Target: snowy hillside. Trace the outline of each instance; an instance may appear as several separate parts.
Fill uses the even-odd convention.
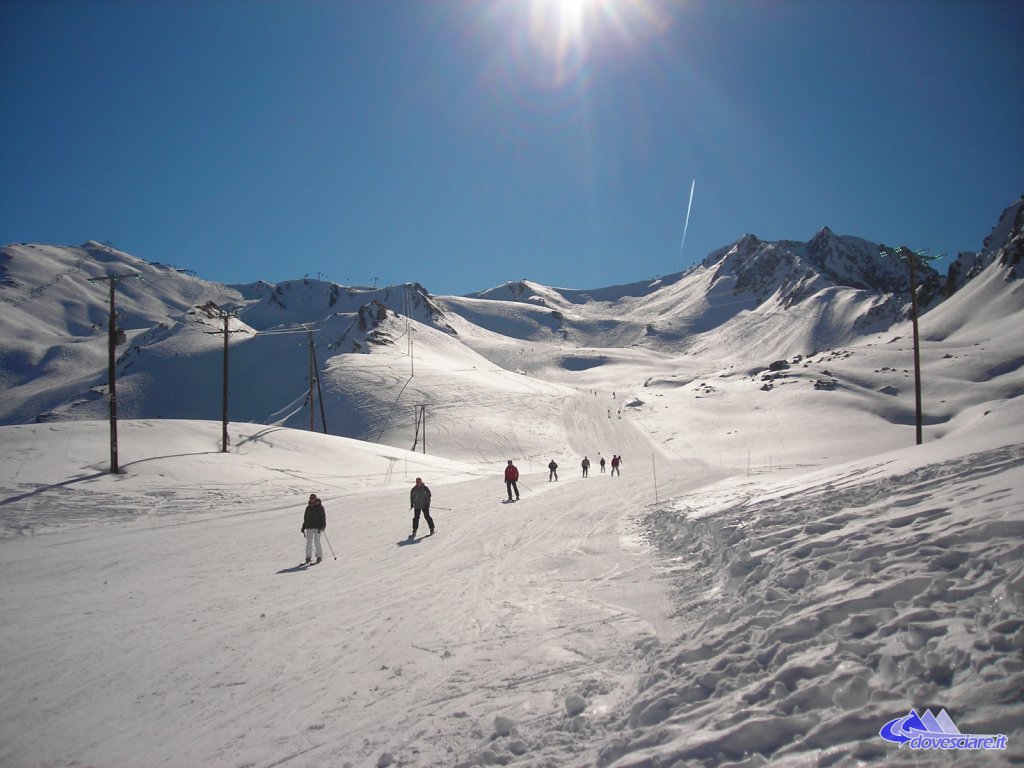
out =
[[[106,380],[109,283],[89,281],[112,274],[139,275],[118,282],[117,303],[121,326],[132,336],[161,323],[169,323],[194,307],[211,301],[226,304],[239,298],[237,292],[228,287],[199,280],[167,267],[149,263],[92,241],[79,248],[33,245],[11,245],[0,249],[0,380],[4,395],[0,400],[0,423],[26,423],[69,399],[85,396],[90,388]]]
[[[1024,764],[1024,362],[1019,331],[1024,315],[1020,215],[1002,218],[970,280],[920,318],[925,444],[914,446],[913,354],[900,273],[869,242],[821,231],[810,243],[739,241],[683,275],[594,291],[569,291],[520,280],[470,297],[433,297],[421,287],[347,288],[309,279],[276,285],[218,286],[92,243],[80,249],[11,245],[0,253],[0,579],[0,766],[64,766],[509,766],[601,768]],[[143,274],[117,286],[127,344],[119,348],[120,474],[109,474],[105,392],[106,286],[87,279],[123,270]],[[937,728],[1006,738],[1000,751],[915,751],[878,735],[893,720],[912,736],[911,709]],[[328,523],[322,563],[303,566],[302,508],[311,491],[324,498]],[[431,486],[437,535],[410,537],[409,489],[417,476]],[[226,321],[231,375],[229,452],[221,453],[220,391]],[[323,398],[327,435],[310,430],[310,337]],[[521,470],[520,501],[508,503],[501,470],[511,458]],[[599,465],[621,455],[621,475]]]
[[[764,242],[751,234],[707,257],[702,264],[685,273],[647,282],[590,291],[547,288],[528,281],[513,282],[463,299],[445,298],[445,304],[456,314],[489,331],[527,341],[553,341],[581,347],[641,346],[662,352],[711,354],[722,349],[726,356],[754,352],[781,357],[840,346],[890,326],[908,315],[910,286],[906,268],[896,260],[879,258],[879,246],[859,238],[839,237],[825,227],[808,242]],[[943,280],[925,264],[919,277],[920,303],[926,307],[939,295]],[[508,302],[521,305],[513,311],[518,322],[509,323]]]
[[[468,297],[434,297],[417,284],[376,289],[347,287],[309,278],[277,284],[216,285],[92,242],[78,248],[25,245],[5,247],[0,254],[0,298],[8,309],[0,320],[0,373],[6,392],[0,404],[0,423],[103,418],[106,398],[106,330],[109,312],[108,283],[91,281],[109,274],[140,275],[117,282],[118,325],[126,331],[128,343],[118,349],[119,413],[127,418],[218,418],[221,412],[222,311],[238,316],[230,321],[231,420],[302,427],[310,422],[308,333],[313,332],[317,369],[325,376],[312,408],[323,395],[330,433],[411,447],[416,433],[381,428],[382,409],[388,404],[387,422],[412,423],[423,405],[448,410],[443,383],[412,382],[416,357],[435,343],[451,347],[438,331],[486,359],[465,363],[536,376],[547,382],[577,386],[575,373],[642,350],[657,356],[702,358],[705,374],[736,357],[778,359],[854,343],[907,317],[909,290],[903,265],[878,257],[878,246],[858,238],[837,236],[824,227],[810,242],[765,242],[748,235],[688,272],[646,282],[587,291],[551,288],[523,280]],[[432,427],[435,441],[451,436],[455,445],[476,443],[472,433],[443,418]],[[408,357],[410,379],[378,376],[381,365],[392,366],[396,354]],[[924,269],[922,305],[938,292],[939,277]],[[558,418],[558,410],[542,408],[544,419]],[[558,388],[541,399],[560,397]],[[536,407],[512,397],[521,407]]]
[[[522,461],[521,502],[506,505],[499,469],[285,428],[232,425],[232,452],[219,453],[219,423],[141,420],[122,424],[123,475],[105,472],[105,422],[74,421],[0,428],[0,505],[6,541],[0,542],[2,681],[0,760],[3,765],[426,766],[995,765],[1024,761],[1021,651],[1024,647],[1023,373],[1002,363],[1020,354],[1012,328],[1021,316],[1021,293],[996,264],[969,296],[926,325],[926,359],[955,361],[927,380],[930,398],[952,412],[926,429],[927,444],[913,447],[911,426],[872,413],[855,382],[875,379],[879,355],[907,357],[899,342],[851,348],[829,360],[841,387],[817,389],[791,366],[769,383],[745,375],[720,383],[647,390],[679,396],[668,409],[625,403],[623,419],[604,416],[637,371],[622,363],[585,370],[598,393],[579,391],[559,428],[596,461],[590,478],[580,478],[579,452],[550,451],[561,465],[554,483],[541,462]],[[916,754],[879,738],[885,723],[924,709],[945,710],[963,733],[1006,735],[1006,751]],[[304,498],[311,490],[324,497],[329,516],[323,563],[305,569],[299,527]],[[436,536],[409,540],[408,488],[417,475],[432,485]],[[464,418],[486,420],[501,403],[464,399]],[[536,420],[520,423],[521,439],[541,442],[551,425]],[[597,454],[625,456],[621,477],[599,472]],[[1005,312],[1002,323],[970,311],[978,300]],[[905,387],[902,370],[883,374]],[[664,455],[663,436],[679,457]]]

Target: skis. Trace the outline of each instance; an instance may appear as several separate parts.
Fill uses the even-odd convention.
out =
[[[436,533],[433,532],[417,537],[411,534],[408,538],[396,542],[396,546],[406,546],[412,544],[416,544],[426,539],[433,537]]]

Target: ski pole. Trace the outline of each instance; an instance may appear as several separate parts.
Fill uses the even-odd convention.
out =
[[[327,542],[332,555],[336,562],[337,558],[326,534],[326,530],[323,530],[322,533],[324,537]]]

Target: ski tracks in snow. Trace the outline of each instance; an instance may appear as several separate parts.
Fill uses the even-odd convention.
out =
[[[780,764],[802,764],[826,754],[833,763],[880,759],[892,754],[877,736],[880,725],[911,702],[920,707],[942,702],[970,715],[975,733],[1008,731],[1019,706],[1006,708],[1024,684],[1017,656],[1024,642],[1020,616],[1024,522],[1015,494],[1022,484],[1024,448],[1011,446],[902,470],[886,464],[862,463],[844,472],[779,482],[747,499],[736,486],[694,495],[682,510],[660,510],[646,517],[647,533],[663,552],[679,554],[677,606],[685,630],[671,653],[657,661],[625,724],[634,734],[604,752],[607,762],[630,754],[635,761],[649,744],[658,742],[660,760],[720,764],[758,753]],[[736,712],[756,710],[756,721],[735,719]]]
[[[415,547],[389,548],[386,565],[375,572],[388,583],[345,585],[354,603],[367,607],[348,618],[352,635],[372,647],[373,669],[347,671],[342,677],[362,678],[374,695],[354,693],[344,736],[317,755],[337,760],[357,749],[365,760],[378,751],[415,764],[458,764],[497,755],[565,760],[577,754],[582,743],[593,740],[601,718],[581,718],[580,701],[594,714],[610,712],[634,692],[642,650],[656,647],[660,633],[672,633],[671,604],[663,583],[651,579],[652,553],[636,541],[625,512],[649,484],[649,477],[596,477],[547,483],[547,474],[523,478],[530,488],[518,503],[503,505],[491,500],[501,478],[435,490],[435,504],[454,508],[434,513],[439,533]],[[388,713],[396,708],[405,713],[401,735],[380,724],[394,722]],[[588,500],[586,518],[575,512],[581,496]]]

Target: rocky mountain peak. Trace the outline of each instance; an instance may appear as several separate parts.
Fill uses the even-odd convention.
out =
[[[981,253],[961,252],[948,269],[946,293],[951,295],[993,263],[997,261],[1011,268],[1008,274],[1010,279],[1018,279],[1020,275],[1020,266],[1024,258],[1024,195],[1003,211],[999,221],[984,241]]]
[[[857,237],[839,235],[825,225],[808,241],[764,241],[753,235],[745,235],[729,247],[716,251],[702,263],[705,268],[716,270],[720,278],[729,277],[735,281],[735,293],[750,293],[762,300],[778,292],[785,304],[791,305],[826,287],[845,287],[909,298],[910,282],[906,266],[898,260],[880,256],[878,245]],[[922,300],[928,304],[941,290],[942,278],[929,266],[923,264],[916,278]]]

